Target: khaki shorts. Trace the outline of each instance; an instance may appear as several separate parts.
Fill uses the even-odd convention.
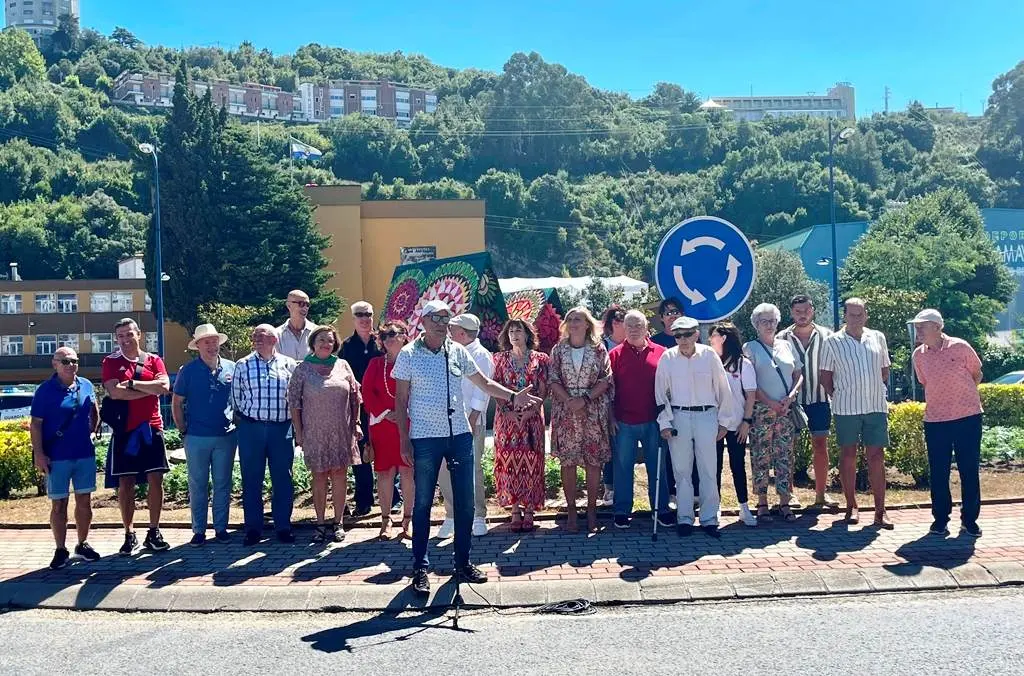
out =
[[[859,415],[835,415],[835,429],[838,446],[854,446],[861,442],[865,447],[884,447],[889,445],[888,424],[888,413],[871,413]]]

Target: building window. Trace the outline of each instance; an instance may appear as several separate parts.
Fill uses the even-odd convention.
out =
[[[130,292],[111,292],[111,312],[129,312],[133,311],[133,294]]]
[[[79,349],[79,340],[77,334],[58,334],[58,347],[69,347],[77,352]]]
[[[77,294],[58,294],[57,301],[57,311],[60,313],[78,313],[78,298]]]
[[[0,314],[20,314],[22,311],[22,298],[21,294],[0,294]]]
[[[113,338],[111,333],[93,333],[91,339],[93,353],[102,354],[108,354],[113,352]]]
[[[343,108],[339,107],[332,106],[330,109],[330,115],[333,116],[342,116],[343,114]]]
[[[90,310],[93,312],[111,312],[111,292],[92,292],[90,295]]]
[[[18,356],[24,354],[24,341],[22,336],[2,336],[0,339],[0,353],[5,356]]]
[[[56,294],[52,293],[35,294],[35,307],[37,313],[55,313],[57,309]]]
[[[156,354],[158,350],[158,335],[155,330],[146,332],[145,337],[145,351]]]
[[[41,334],[36,337],[36,355],[51,355],[57,350],[57,336],[52,334]]]

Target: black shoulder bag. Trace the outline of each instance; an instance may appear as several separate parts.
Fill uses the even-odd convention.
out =
[[[102,400],[100,408],[100,417],[101,421],[109,426],[115,435],[119,435],[124,433],[129,411],[129,400],[116,400],[108,393]],[[139,373],[140,363],[136,363],[132,379],[138,379]]]

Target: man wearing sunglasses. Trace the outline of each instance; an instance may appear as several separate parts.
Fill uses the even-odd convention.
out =
[[[353,316],[354,328],[353,334],[344,340],[339,351],[339,356],[349,363],[358,382],[362,384],[369,362],[374,358],[384,354],[378,347],[373,333],[374,307],[368,301],[358,301],[350,307]],[[374,474],[372,464],[365,462],[360,464],[352,464],[352,470],[355,487],[355,507],[354,516],[361,517],[370,513],[374,503]],[[378,487],[378,491],[387,489],[394,491],[393,506],[401,509],[401,497],[396,487]],[[364,408],[361,412],[361,429],[365,431],[370,429],[368,416]],[[364,435],[358,444],[362,455],[369,437]]]
[[[454,514],[454,551],[455,573],[462,582],[486,583],[487,575],[469,561],[474,506],[473,437],[465,407],[462,379],[466,378],[488,395],[519,407],[540,404],[541,400],[529,394],[527,389],[517,392],[507,389],[482,374],[467,349],[447,336],[452,314],[447,304],[439,300],[431,300],[422,307],[422,335],[402,349],[392,370],[396,383],[396,412],[403,460],[414,468],[416,492],[413,520],[414,591],[419,594],[429,594],[427,549],[430,525],[430,514],[441,463],[446,462],[451,476]]]
[[[47,495],[51,501],[50,526],[57,547],[49,568],[54,569],[63,568],[71,558],[66,546],[69,495],[72,485],[75,493],[75,521],[78,542],[74,551],[75,556],[90,561],[98,560],[100,556],[87,542],[92,518],[91,495],[96,487],[96,463],[94,447],[90,435],[99,428],[99,411],[94,389],[90,381],[78,376],[79,361],[76,352],[68,347],[61,347],[55,352],[52,362],[55,374],[35,391],[32,401],[30,431],[35,467],[46,476]]]
[[[277,351],[282,354],[300,362],[310,353],[309,342],[309,336],[318,326],[307,318],[310,307],[310,298],[303,290],[293,290],[288,293],[286,304],[286,308],[289,314],[289,320],[275,329],[278,338]]]
[[[677,345],[663,354],[658,363],[655,376],[655,400],[662,409],[657,418],[662,438],[668,441],[674,471],[678,481],[677,532],[681,537],[691,535],[694,522],[692,470],[695,464],[700,477],[700,524],[707,536],[720,538],[718,527],[719,497],[717,486],[717,461],[716,442],[725,437],[727,430],[737,426],[743,411],[737,411],[731,394],[727,375],[717,354],[713,349],[697,342],[699,335],[698,322],[693,318],[681,317],[671,324],[671,330]]]

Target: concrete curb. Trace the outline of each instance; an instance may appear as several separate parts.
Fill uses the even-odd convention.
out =
[[[345,522],[346,530],[360,528],[380,528],[379,515],[361,517],[346,517]],[[49,523],[12,523],[0,522],[0,530],[49,530]],[[903,503],[885,506],[887,511],[931,509],[931,502]],[[982,500],[982,506],[1013,504],[1024,504],[1024,496],[988,499]],[[564,512],[548,511],[535,514],[535,521],[546,522],[564,518]],[[191,529],[191,522],[167,521],[160,524],[161,529]],[[498,526],[510,522],[510,516],[488,516],[487,523],[492,526]],[[93,523],[90,529],[120,529],[124,527],[119,523]],[[299,530],[311,530],[317,525],[312,521],[300,521],[292,524],[293,528]],[[599,508],[597,516],[599,520],[612,520],[614,516],[610,508]],[[650,512],[635,512],[633,519],[651,520]],[[738,516],[738,509],[722,509],[720,516]],[[805,506],[793,509],[795,513],[818,513]],[[229,528],[235,530],[243,528],[243,522],[229,522]],[[842,507],[832,510],[821,510],[826,514],[838,514],[842,512]],[[431,519],[431,526],[440,526],[442,519]],[[961,507],[960,501],[953,501],[953,509]],[[74,524],[72,519],[68,524]]]
[[[868,569],[777,572],[758,574],[711,574],[670,577],[653,576],[637,582],[614,579],[534,581],[503,579],[483,585],[463,585],[464,608],[526,608],[583,598],[598,606],[645,605],[706,601],[717,601],[1005,587],[1024,585],[1024,562],[997,562],[984,564],[968,563],[947,569],[909,564]],[[451,581],[436,587],[427,599],[417,598],[406,584],[346,584],[330,586],[178,586],[156,587],[133,585],[22,583],[0,583],[0,608],[23,609],[103,610],[125,612],[340,612],[344,611],[395,612],[406,610],[450,608],[455,588]]]

